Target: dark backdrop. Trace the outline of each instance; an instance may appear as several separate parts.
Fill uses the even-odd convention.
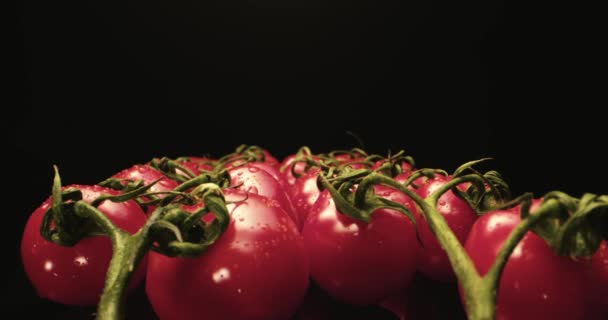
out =
[[[532,191],[539,195],[554,188],[578,195],[584,192],[606,193],[605,120],[591,107],[607,105],[592,77],[597,61],[592,58],[595,42],[585,37],[593,26],[592,7],[507,5],[501,1],[358,1],[278,0],[172,2],[162,1],[127,1],[117,4],[101,1],[47,1],[25,0],[19,3],[17,23],[22,70],[17,77],[15,113],[2,115],[5,181],[9,187],[6,242],[14,276],[8,281],[15,290],[13,306],[26,310],[58,310],[38,300],[22,273],[18,255],[19,236],[28,214],[49,194],[52,176],[51,164],[58,164],[65,183],[94,183],[133,163],[146,161],[155,156],[222,155],[242,143],[259,144],[281,158],[305,144],[318,152],[358,146],[358,141],[346,132],[354,132],[371,152],[384,153],[405,148],[423,166],[451,169],[468,160],[489,156],[496,158],[488,167],[500,170],[517,193]]]

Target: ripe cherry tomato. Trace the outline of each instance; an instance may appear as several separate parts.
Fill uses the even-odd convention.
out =
[[[262,170],[269,174],[280,184],[282,189],[284,189],[287,194],[289,194],[288,185],[283,175],[275,165],[270,164],[266,162],[251,162],[246,164],[249,167],[254,167]],[[233,168],[237,168],[240,166],[235,166],[231,163],[229,163],[223,167],[229,169]]]
[[[145,185],[149,184],[159,179],[161,180],[148,189],[148,192],[152,193],[157,192],[165,192],[173,190],[178,184],[164,175],[160,172],[152,168],[148,165],[142,165],[138,164],[123,170],[113,176],[113,178],[124,179],[126,185],[128,181],[133,181],[142,180]],[[151,214],[154,210],[156,206],[148,206],[146,210],[146,214]],[[160,194],[156,196],[161,198],[165,195]]]
[[[239,190],[225,189],[224,191],[231,217],[229,227],[209,249],[196,258],[173,258],[150,252],[146,286],[146,291],[153,308],[160,319],[182,320],[189,319],[288,319],[296,310],[304,298],[309,281],[309,267],[302,240],[295,225],[276,203],[256,194],[247,194]]]
[[[287,194],[278,181],[273,178],[270,174],[254,165],[248,164],[242,166],[236,167],[228,170],[231,180],[230,185],[240,190],[251,193],[258,194],[278,203],[278,204],[292,220],[296,225],[296,226],[300,224],[298,217],[295,213],[292,203]]]
[[[300,231],[305,223],[311,209],[319,197],[320,191],[317,185],[317,180],[320,170],[317,168],[311,168],[308,172],[301,176],[292,187],[291,199],[294,207],[294,209],[300,223],[299,226]]]
[[[446,254],[432,233],[422,216],[418,214],[417,216],[418,230],[423,247],[419,246],[419,251],[418,270],[432,279],[442,281],[453,281],[455,278],[451,265]],[[437,204],[437,209],[446,221],[452,231],[461,243],[464,243],[466,239],[471,227],[477,218],[477,216],[473,209],[463,200],[459,198],[450,190],[440,197]],[[437,175],[432,179],[423,179],[424,182],[414,191],[421,197],[425,198],[451,179],[442,175]]]
[[[585,264],[564,256],[557,256],[546,242],[532,232],[528,232],[515,248],[503,270],[498,289],[497,300],[496,318],[503,320],[536,320],[585,319],[587,294],[585,290]],[[511,231],[521,220],[517,210],[500,210],[484,214],[476,221],[471,230],[465,245],[465,248],[481,275],[485,274],[489,269],[503,243]]]
[[[93,305],[97,303],[102,292],[106,273],[112,254],[111,242],[108,237],[96,236],[85,238],[72,247],[64,247],[45,240],[40,234],[40,225],[46,211],[50,208],[51,202],[50,198],[33,212],[26,224],[21,244],[21,257],[27,275],[39,296],[60,303],[74,305]],[[109,201],[105,201],[97,207],[103,213],[118,227],[132,234],[138,231],[141,226],[146,222],[146,216],[137,203],[133,201],[116,203]],[[84,201],[90,202],[103,194],[117,194],[117,191],[96,186],[73,185],[64,188],[76,188],[82,191]],[[145,274],[146,264],[145,256],[133,275],[129,287],[131,290],[141,283]]]
[[[326,189],[320,195],[304,225],[302,234],[311,263],[311,276],[316,283],[336,299],[347,303],[360,305],[373,304],[404,289],[408,284],[416,268],[417,245],[414,226],[404,214],[388,209],[379,209],[372,213],[370,222],[366,223],[349,217],[338,212],[330,193]],[[375,190],[378,195],[402,204],[414,210],[414,205],[409,198],[394,189],[379,187]]]
[[[143,184],[149,184],[161,178],[161,180],[159,181],[148,190],[148,192],[164,192],[173,190],[177,185],[177,183],[163,175],[162,173],[154,169],[147,165],[142,165],[138,164],[123,170],[113,175],[114,178],[123,179],[128,181],[132,181],[143,180]]]

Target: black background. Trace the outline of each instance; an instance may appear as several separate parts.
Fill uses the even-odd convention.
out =
[[[242,143],[262,145],[280,158],[307,144],[316,152],[359,146],[349,132],[357,134],[370,152],[381,153],[403,149],[415,157],[419,166],[453,169],[465,161],[489,156],[496,159],[486,166],[501,171],[516,193],[532,191],[539,195],[556,188],[578,196],[584,192],[606,193],[606,120],[597,110],[607,104],[595,79],[599,59],[593,57],[599,39],[590,35],[596,23],[592,8],[567,5],[508,5],[501,1],[362,1],[276,0],[172,2],[162,1],[66,1],[20,1],[17,10],[18,58],[23,67],[12,82],[18,99],[13,109],[2,116],[5,180],[6,247],[10,252],[12,306],[29,312],[59,309],[37,299],[21,269],[18,252],[19,236],[29,213],[50,193],[53,163],[59,165],[65,183],[95,183],[125,167],[163,155],[222,155]]]

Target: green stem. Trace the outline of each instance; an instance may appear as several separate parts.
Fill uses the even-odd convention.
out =
[[[492,265],[484,277],[484,281],[492,282],[492,287],[498,288],[499,280],[502,272],[511,254],[519,242],[525,235],[528,231],[532,229],[537,222],[544,218],[544,215],[558,210],[560,206],[559,202],[553,199],[549,199],[536,209],[534,214],[529,215],[519,223],[517,225],[511,232],[507,238],[503,243]]]
[[[121,231],[118,236],[112,238],[113,252],[109,267],[106,274],[104,289],[97,307],[97,312],[96,319],[101,320],[110,320],[123,319],[125,314],[125,305],[126,299],[125,295],[129,280],[134,272],[143,255],[147,250],[148,244],[144,237],[140,236],[131,236]],[[120,247],[122,250],[115,250]]]
[[[112,320],[123,319],[125,314],[125,294],[130,278],[141,260],[150,247],[149,236],[149,231],[152,224],[161,217],[162,208],[157,208],[152,214],[143,227],[134,235],[130,235],[112,224],[112,222],[101,212],[96,208],[83,201],[78,201],[75,205],[75,209],[78,214],[92,218],[109,236],[111,240],[113,251],[111,260],[106,275],[104,288],[97,307],[96,319],[101,320]]]
[[[441,192],[446,192],[452,187],[465,182],[474,182],[478,181],[479,177],[475,175],[468,175],[456,178],[450,181],[449,186],[438,190],[426,199],[422,198],[405,186],[388,177],[374,173],[374,177],[365,182],[373,184],[383,184],[397,189],[405,194],[413,200],[420,208],[428,226],[446,253],[458,280],[462,288],[465,299],[465,306],[469,320],[490,320],[495,318],[495,296],[496,292],[495,287],[491,287],[492,282],[486,281],[480,276],[461,243],[454,234],[443,217],[436,208],[437,199],[441,196]]]

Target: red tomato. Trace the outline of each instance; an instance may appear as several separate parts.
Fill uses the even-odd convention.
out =
[[[536,320],[585,319],[586,300],[587,294],[585,290],[585,265],[568,257],[557,256],[546,242],[532,232],[528,232],[515,248],[504,268],[499,285],[497,303],[496,318],[502,320]],[[481,275],[485,274],[489,269],[504,241],[513,229],[521,220],[517,210],[500,210],[485,214],[476,221],[472,228],[465,245],[466,250]]]
[[[177,186],[176,182],[170,179],[165,176],[160,172],[154,169],[147,165],[142,165],[138,164],[123,170],[119,172],[111,177],[131,181],[143,180],[143,184],[149,184],[161,178],[161,180],[159,181],[148,190],[150,192],[164,192],[173,190]]]
[[[277,159],[277,158],[273,156],[270,152],[265,149],[262,150],[265,156],[265,158],[263,162],[270,164],[278,168],[280,166],[280,162]]]
[[[388,209],[380,209],[373,212],[369,223],[356,220],[338,212],[330,193],[326,190],[320,193],[319,198],[311,210],[303,229],[304,242],[311,261],[311,276],[317,284],[335,298],[346,303],[362,305],[373,304],[404,289],[408,284],[416,268],[416,255],[417,245],[414,226],[408,218],[401,213]],[[415,206],[409,198],[394,189],[378,187],[377,194],[415,210]]]
[[[63,247],[47,241],[40,234],[40,225],[46,211],[50,208],[51,202],[50,198],[33,212],[26,224],[21,244],[21,254],[26,274],[37,291],[39,296],[60,303],[74,305],[93,305],[97,303],[102,292],[106,273],[112,254],[111,242],[108,237],[100,236],[84,238],[72,247]],[[132,234],[138,231],[141,226],[146,222],[146,216],[136,202],[132,201],[117,203],[105,201],[97,208],[102,212],[118,227]],[[103,194],[118,194],[117,191],[97,186],[72,185],[64,188],[77,188],[82,191],[84,201],[90,202]],[[135,288],[143,279],[146,266],[145,256],[130,280],[129,290]]]
[[[283,209],[297,226],[300,224],[298,217],[295,213],[292,203],[287,194],[278,181],[273,178],[270,174],[265,171],[260,169],[256,166],[249,164],[248,164],[234,168],[228,170],[231,180],[230,185],[236,187],[240,190],[260,195],[277,202],[279,206]]]
[[[597,320],[606,319],[608,318],[608,244],[606,241],[602,241],[598,250],[592,257],[590,263],[590,268],[588,274],[590,282],[590,287],[589,294],[591,301],[590,313],[593,315],[589,319]]]
[[[446,254],[427,225],[424,219],[421,215],[416,215],[420,239],[424,246],[419,248],[418,270],[432,279],[442,281],[453,281],[455,278],[451,265]],[[471,228],[477,217],[476,213],[466,202],[459,198],[450,190],[441,196],[437,204],[437,209],[460,242],[464,243]],[[415,191],[420,197],[425,198],[451,179],[442,175],[436,175],[433,179],[429,179],[424,182]]]
[[[313,168],[298,179],[292,189],[291,198],[294,208],[296,214],[300,223],[299,228],[301,230],[306,221],[310,210],[319,197],[320,191],[317,185],[317,179],[320,169],[316,168]]]
[[[288,319],[296,310],[304,298],[309,280],[309,267],[302,240],[295,225],[274,202],[255,194],[247,195],[240,190],[226,189],[224,191],[231,217],[229,227],[209,249],[196,258],[172,258],[150,252],[146,285],[146,291],[153,308],[160,319],[182,320],[189,319]]]
[[[281,174],[288,186],[293,186],[296,182],[297,178],[292,173],[291,167],[294,162],[296,158],[295,153],[286,157],[281,164],[280,168]],[[306,164],[303,162],[297,162],[294,169],[296,173],[301,175],[305,173]],[[316,156],[312,156],[312,160],[319,161],[319,158]]]
[[[288,192],[288,185],[283,175],[276,166],[265,162],[251,162],[246,165],[249,167],[254,167],[262,170],[269,174],[281,185],[282,189],[284,189],[287,194]],[[237,168],[240,166],[235,166],[230,163],[225,166],[226,169]]]
[[[121,179],[132,181],[142,180],[144,184],[149,184],[161,178],[161,180],[151,187],[147,192],[165,192],[173,190],[178,184],[164,175],[160,172],[152,168],[148,165],[140,165],[138,164],[117,173],[111,177]],[[147,209],[147,214],[151,214],[155,207],[150,205]],[[161,194],[157,196],[161,198],[165,196]]]

